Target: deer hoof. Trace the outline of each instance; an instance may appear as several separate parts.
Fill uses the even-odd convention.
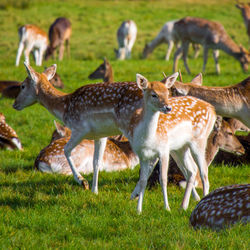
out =
[[[87,180],[83,179],[82,181],[82,185],[84,190],[89,190],[89,184]]]

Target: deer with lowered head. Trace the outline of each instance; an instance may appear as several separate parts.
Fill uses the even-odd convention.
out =
[[[16,59],[16,66],[19,66],[20,59],[23,49],[24,51],[25,61],[28,65],[29,63],[29,56],[30,52],[34,52],[34,54],[35,62],[37,66],[41,66],[42,64],[43,55],[47,48],[48,44],[48,37],[45,31],[34,25],[30,25],[28,24],[19,28],[18,33],[20,39]]]
[[[59,48],[59,52],[58,59],[61,61],[63,59],[64,49],[64,44],[66,44],[67,54],[68,58],[70,55],[70,48],[69,41],[71,36],[72,30],[71,23],[68,18],[61,17],[56,19],[49,29],[49,37],[50,43],[46,51],[45,58],[45,60],[47,60],[52,56],[54,59],[54,54],[57,48]]]
[[[219,54],[219,49],[230,55],[240,62],[242,68],[245,73],[248,69],[248,65],[250,58],[249,52],[241,46],[238,46],[230,37],[227,33],[222,24],[218,22],[210,21],[205,19],[199,18],[190,17],[186,17],[175,22],[174,26],[175,34],[181,42],[181,47],[175,52],[174,59],[174,63],[173,70],[176,71],[180,57],[182,56],[186,70],[190,75],[190,70],[187,63],[187,57],[189,45],[190,43],[194,43],[201,44],[204,50],[203,59],[203,72],[205,72],[209,49],[213,49],[213,55],[216,67],[217,74],[221,73],[220,72],[220,67],[218,62]]]
[[[92,191],[98,193],[98,173],[106,145],[107,136],[123,134],[129,139],[132,149],[139,157],[141,169],[141,177],[132,195],[139,193],[138,212],[142,211],[142,201],[149,173],[159,158],[162,166],[161,179],[165,208],[169,209],[166,189],[169,151],[171,151],[175,158],[185,170],[187,185],[182,205],[185,210],[188,206],[190,195],[194,187],[194,180],[198,165],[203,184],[204,196],[209,190],[209,184],[205,164],[205,152],[206,142],[214,124],[216,117],[213,107],[207,103],[192,97],[180,97],[168,99],[168,88],[173,85],[178,75],[176,73],[160,82],[149,82],[142,76],[137,73],[137,83],[131,82],[121,82],[109,84],[99,84],[83,86],[71,94],[65,94],[53,88],[49,81],[53,76],[56,70],[56,65],[49,67],[41,74],[33,70],[31,66],[25,63],[28,76],[21,85],[21,91],[12,107],[19,110],[38,102],[45,107],[54,115],[70,128],[72,133],[70,139],[64,148],[65,155],[74,175],[75,180],[80,184],[88,187],[87,181],[79,174],[71,157],[71,152],[80,142],[83,138],[95,140],[94,147],[94,158],[93,162],[94,170]],[[161,115],[159,111],[166,113]]]

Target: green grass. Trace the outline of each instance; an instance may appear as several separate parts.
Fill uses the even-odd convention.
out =
[[[100,173],[99,184],[99,195],[97,196],[88,191],[83,191],[74,181],[72,177],[44,174],[34,171],[33,165],[37,155],[49,142],[52,134],[54,117],[38,104],[19,112],[12,108],[13,100],[0,99],[0,112],[4,112],[7,122],[17,131],[25,151],[0,151],[0,249],[89,248],[118,248],[215,249],[249,249],[249,226],[238,225],[220,232],[205,230],[194,231],[189,225],[189,216],[197,203],[192,198],[187,212],[179,209],[184,192],[177,187],[169,185],[168,191],[171,213],[164,211],[161,190],[159,186],[152,190],[146,192],[141,216],[136,214],[136,201],[128,200],[138,178],[139,168],[117,173]],[[175,1],[117,1],[43,0],[26,1],[2,0],[0,4],[0,79],[22,80],[27,76],[22,62],[18,68],[14,66],[18,42],[17,27],[27,23],[37,24],[47,31],[51,23],[59,16],[67,16],[72,22],[73,30],[71,42],[71,59],[60,62],[51,60],[42,65],[47,66],[58,63],[58,72],[66,85],[65,92],[70,92],[82,85],[91,82],[87,77],[101,62],[104,55],[109,59],[113,67],[116,81],[135,80],[135,73],[141,73],[151,80],[162,79],[162,70],[168,74],[172,72],[173,52],[169,62],[164,61],[166,45],[161,45],[145,60],[141,59],[142,50],[146,42],[154,38],[166,21],[190,15],[220,21],[235,41],[247,47],[248,39],[240,12],[235,7],[233,1],[225,0],[219,1],[185,0]],[[239,82],[247,77],[242,71],[238,62],[231,57],[222,52],[220,56],[221,75],[217,77],[211,52],[204,77],[204,84],[222,86]],[[127,19],[134,19],[138,27],[138,36],[132,53],[133,59],[125,61],[116,61],[113,49],[117,47],[116,31],[121,22]],[[249,182],[249,165],[239,165],[238,167],[222,166],[211,166],[209,172],[211,190],[230,184]],[[190,81],[202,68],[202,52],[198,59],[189,58],[189,65],[193,75],[187,75],[181,61],[179,63],[185,81]],[[33,67],[41,73],[43,67]],[[92,174],[86,177],[91,184]]]

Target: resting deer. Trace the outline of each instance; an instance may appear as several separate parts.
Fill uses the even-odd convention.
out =
[[[250,3],[242,3],[238,1],[235,2],[237,2],[236,6],[239,10],[240,9],[242,15],[244,20],[244,24],[245,24],[249,40],[249,45],[250,43]]]
[[[52,56],[54,59],[54,54],[57,48],[59,48],[59,55],[58,59],[61,60],[63,59],[64,49],[64,43],[66,43],[67,55],[69,58],[70,54],[69,41],[71,36],[72,30],[71,23],[67,18],[61,17],[56,19],[49,29],[49,37],[50,43],[47,49],[45,56],[45,60],[47,60]]]
[[[131,57],[131,54],[132,48],[135,42],[137,34],[137,27],[134,21],[130,20],[126,21],[124,21],[119,28],[117,32],[118,50],[114,50],[116,54],[117,59],[123,60]]]
[[[179,40],[176,36],[174,30],[174,23],[179,20],[174,20],[172,21],[166,22],[159,33],[156,37],[156,38],[151,41],[151,42],[146,44],[143,51],[143,58],[147,58],[150,53],[158,46],[163,43],[167,43],[168,45],[167,54],[166,52],[165,60],[167,60],[168,61],[170,57],[172,49],[173,49],[174,45],[176,45],[178,49]],[[193,44],[193,49],[194,47],[195,53],[194,58],[197,58],[199,53],[199,47],[197,44]]]
[[[23,49],[24,49],[25,62],[29,65],[29,55],[32,50],[34,50],[34,54],[35,60],[36,65],[41,66],[42,64],[43,55],[48,45],[48,38],[46,32],[34,25],[25,25],[21,27],[20,27],[18,31],[19,36],[20,40],[16,58],[16,66],[18,66]]]
[[[197,205],[193,211],[190,217],[190,224],[196,229],[200,228],[205,227],[211,228],[215,230],[220,230],[233,225],[238,222],[243,223],[247,223],[250,221],[249,210],[250,188],[250,184],[242,184],[240,185],[233,185],[219,188],[210,193],[201,200]]]
[[[178,61],[182,54],[185,67],[189,75],[190,71],[187,62],[187,58],[189,43],[197,43],[202,45],[204,49],[204,55],[203,72],[205,72],[208,54],[209,49],[213,49],[213,54],[215,62],[216,67],[216,71],[219,75],[220,71],[220,67],[218,62],[219,54],[219,50],[222,50],[233,57],[240,62],[241,66],[245,72],[248,70],[248,64],[250,59],[249,52],[241,46],[239,46],[229,37],[224,28],[220,23],[207,20],[206,19],[190,17],[186,17],[181,19],[174,24],[174,29],[177,37],[181,42],[181,47],[175,52],[174,59],[174,64],[173,69],[175,72],[178,66]]]
[[[6,122],[5,117],[1,112],[0,114],[0,148],[6,148],[11,150],[16,149],[22,150],[22,146],[20,141],[16,133],[13,128],[11,128]]]
[[[112,67],[108,60],[105,58],[104,57],[104,62],[92,73],[88,76],[88,78],[93,80],[94,79],[104,79],[102,80],[106,83],[110,83],[114,82],[113,71]]]

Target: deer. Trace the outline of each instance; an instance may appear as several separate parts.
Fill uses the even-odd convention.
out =
[[[134,21],[132,20],[128,20],[123,22],[122,23],[117,32],[118,50],[116,49],[114,50],[116,55],[116,58],[120,60],[122,60],[127,59],[131,57],[131,54],[132,48],[135,42],[137,34],[137,27]]]
[[[104,57],[103,63],[98,66],[96,70],[89,75],[88,78],[92,80],[101,78],[106,83],[110,83],[114,82],[114,78],[113,71],[112,67],[108,60],[105,58]]]
[[[5,148],[11,150],[16,149],[21,150],[23,149],[19,138],[18,138],[17,134],[14,129],[7,124],[6,121],[5,117],[3,113],[0,113],[0,148],[3,149]]]
[[[238,1],[236,1],[238,3],[235,6],[239,9],[240,9],[242,16],[244,20],[244,23],[246,27],[247,33],[249,39],[248,43],[250,44],[250,3],[242,3]]]
[[[48,60],[52,55],[52,58],[54,58],[54,54],[57,48],[59,48],[59,53],[58,58],[60,62],[63,58],[64,50],[64,44],[66,44],[67,53],[68,59],[70,56],[70,47],[69,43],[72,31],[72,26],[70,20],[64,17],[58,17],[53,23],[50,27],[49,30],[49,37],[50,43],[46,51],[45,58],[45,60]]]
[[[197,204],[190,217],[190,225],[196,229],[204,228],[204,227],[213,229],[218,231],[229,227],[237,223],[242,223],[244,224],[250,222],[249,210],[250,184],[240,184],[236,185],[232,185],[219,188],[210,193],[206,196]]]
[[[216,69],[217,74],[220,74],[220,68],[218,60],[219,56],[219,50],[222,50],[233,57],[240,62],[242,68],[244,72],[247,72],[250,58],[249,52],[241,46],[238,46],[230,37],[227,33],[223,25],[218,22],[210,21],[205,19],[199,18],[190,17],[186,17],[174,23],[175,34],[181,42],[181,47],[176,50],[174,57],[174,62],[173,69],[175,72],[178,66],[178,61],[182,54],[182,56],[187,73],[189,74],[191,73],[187,63],[187,56],[189,44],[190,42],[200,44],[202,45],[204,50],[203,61],[203,72],[205,72],[209,49],[213,49],[213,55],[215,63]]]
[[[143,58],[147,58],[150,53],[158,46],[163,43],[167,43],[168,45],[168,47],[165,58],[166,61],[169,61],[170,55],[175,44],[178,49],[179,45],[179,40],[175,34],[174,27],[175,22],[179,20],[173,20],[171,21],[166,22],[158,34],[155,39],[145,45],[143,52]],[[199,48],[198,44],[193,44],[193,47],[195,51],[194,58],[197,58],[199,53]]]
[[[45,31],[44,31],[40,28],[34,25],[27,24],[19,28],[18,33],[20,39],[16,59],[16,66],[19,66],[20,59],[23,49],[26,63],[29,64],[29,55],[31,51],[34,51],[34,54],[35,62],[37,66],[41,66],[42,64],[43,55],[47,48],[48,44],[48,37]]]
[[[13,108],[20,111],[26,107],[38,102],[71,129],[72,133],[70,139],[63,149],[77,183],[88,189],[88,183],[78,172],[72,159],[71,152],[82,139],[94,139],[94,157],[93,164],[94,168],[92,192],[98,194],[98,174],[107,140],[107,136],[123,134],[129,139],[132,149],[139,157],[142,175],[136,187],[136,193],[139,189],[139,197],[137,209],[140,214],[142,210],[142,202],[149,171],[160,157],[164,177],[162,183],[165,209],[169,210],[166,189],[166,178],[168,163],[168,151],[169,146],[165,137],[161,144],[160,140],[166,133],[166,124],[174,131],[169,136],[171,148],[181,166],[184,166],[187,179],[187,185],[182,204],[183,209],[187,208],[196,171],[198,166],[202,180],[204,196],[209,192],[209,184],[205,166],[205,152],[206,140],[212,129],[216,118],[214,108],[209,104],[201,100],[191,97],[180,97],[168,99],[168,90],[174,83],[178,75],[176,73],[160,82],[149,82],[138,73],[136,82],[118,82],[110,84],[103,83],[86,85],[70,94],[66,94],[54,88],[49,82],[56,70],[56,65],[52,65],[42,73],[35,72],[32,67],[24,62],[28,75],[21,85],[21,91],[13,104]],[[185,136],[181,135],[179,140],[176,139],[176,122],[185,132]],[[157,128],[157,139],[150,139],[156,132]],[[169,114],[160,117],[159,111]],[[144,105],[149,109],[141,113]],[[156,140],[158,144],[150,143]],[[171,112],[169,105],[173,107]],[[152,117],[151,121],[146,120]],[[159,117],[159,126],[157,122]]]
[[[236,131],[250,132],[250,128],[249,128],[241,122],[238,120],[234,118],[225,118],[225,119],[229,124],[234,134],[236,133]]]

